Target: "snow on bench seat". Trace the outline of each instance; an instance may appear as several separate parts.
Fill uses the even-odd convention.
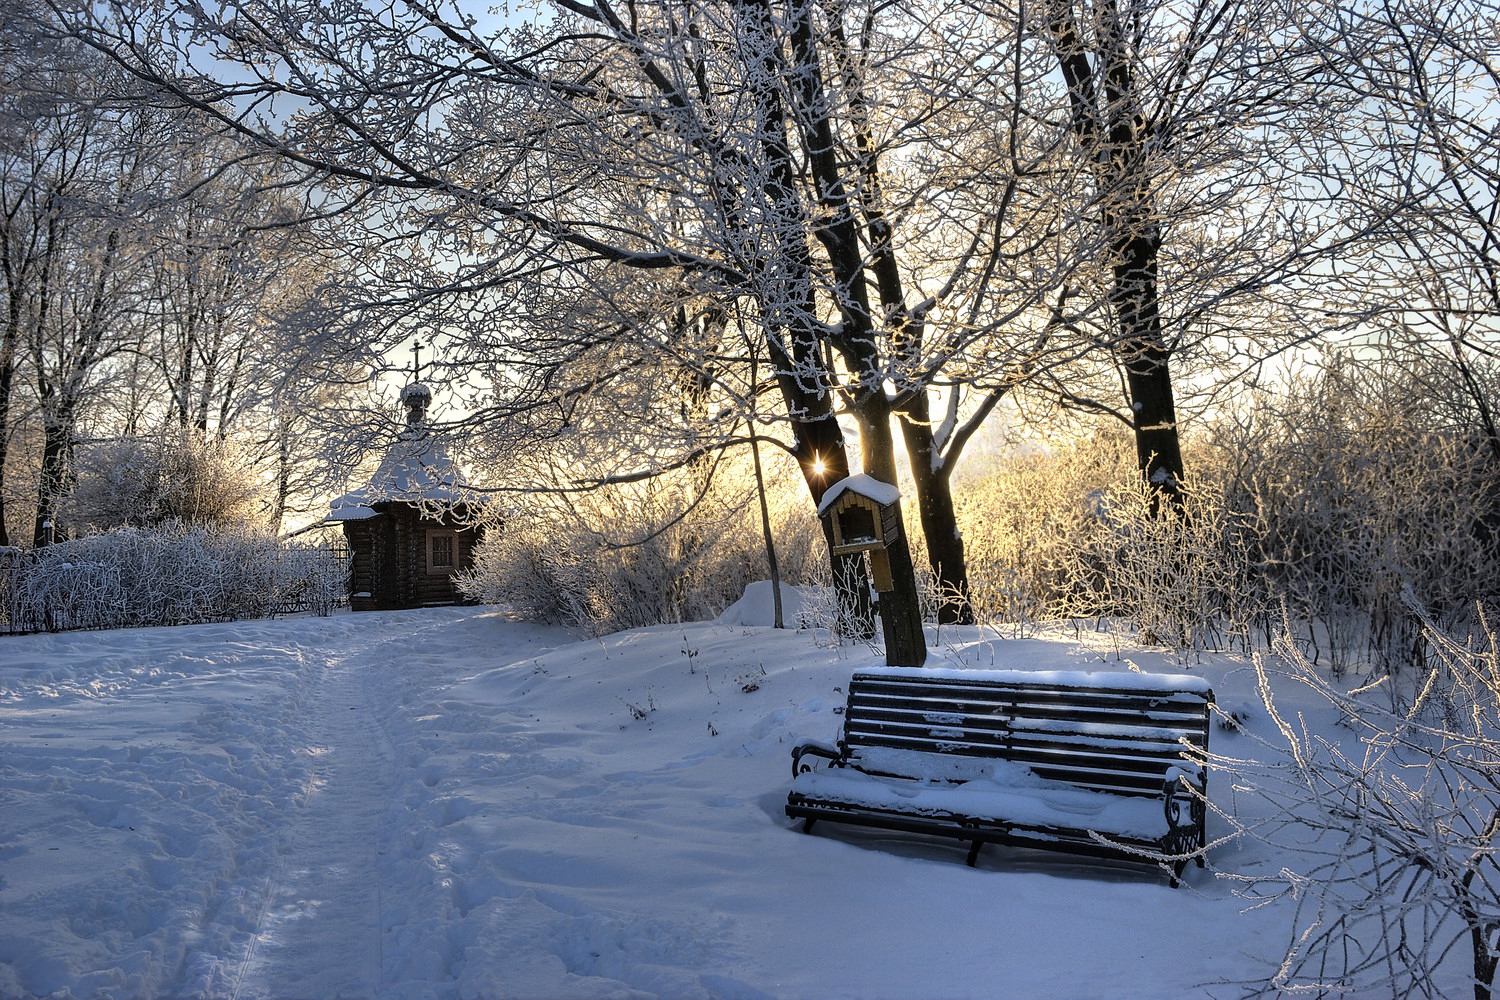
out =
[[[1033,827],[1085,828],[1102,833],[1131,839],[1156,840],[1169,832],[1160,800],[1138,796],[1128,797],[1104,795],[1064,783],[1037,778],[1027,767],[996,761],[995,774],[955,783],[939,779],[926,782],[872,776],[848,767],[805,772],[793,780],[792,791],[809,799],[932,816],[961,816]]]

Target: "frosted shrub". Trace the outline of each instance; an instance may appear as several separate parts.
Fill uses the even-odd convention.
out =
[[[826,556],[816,560],[809,569],[811,585],[803,590],[801,608],[788,624],[793,628],[814,630],[818,644],[831,648],[851,643],[862,643],[875,650],[878,631],[872,610],[859,606],[857,596],[851,604],[849,595],[858,593],[859,586],[870,586],[864,559],[840,561],[838,572],[845,576],[836,580],[834,564]],[[935,621],[939,602],[930,573],[918,568],[917,578],[919,602],[924,621]],[[819,529],[805,543],[820,555],[826,554],[826,540]]]
[[[1159,643],[1181,649],[1199,649],[1222,644],[1223,629],[1243,620],[1255,605],[1243,587],[1243,536],[1234,529],[1235,521],[1218,490],[1189,482],[1182,485],[1182,510],[1158,512],[1159,500],[1138,476],[1096,492],[1091,499],[1095,521],[1081,535],[1076,572],[1090,583],[1100,608],[1128,618],[1147,643]]]
[[[228,618],[258,617],[283,609],[294,596],[299,604],[329,609],[345,582],[342,567],[335,565],[327,549],[286,549],[270,535],[193,527],[172,523],[154,529],[124,528],[46,547],[33,553],[19,574],[14,613],[18,622],[32,622],[43,628],[101,628],[176,624]]]
[[[1083,536],[1097,524],[1092,497],[1104,486],[1133,475],[1128,441],[1102,437],[1051,454],[1019,456],[985,478],[963,483],[955,500],[969,560],[971,597],[977,617],[984,621],[1017,623],[1089,616],[1108,612],[1098,599],[1098,580],[1080,552]]]
[[[1333,368],[1244,419],[1223,448],[1242,456],[1225,470],[1225,492],[1250,523],[1249,563],[1256,569],[1268,605],[1283,605],[1296,617],[1315,624],[1307,631],[1312,649],[1325,651],[1337,671],[1365,661],[1387,671],[1414,663],[1422,657],[1423,629],[1411,606],[1440,620],[1463,622],[1475,602],[1500,598],[1500,542],[1493,527],[1500,515],[1499,471],[1487,449],[1462,429],[1433,422],[1434,408],[1425,406],[1401,385],[1386,383],[1371,373]]]
[[[457,582],[464,593],[484,602],[506,605],[527,620],[582,626],[597,634],[658,623],[711,619],[742,595],[745,584],[768,576],[764,545],[753,493],[716,481],[705,496],[687,476],[561,496],[537,494],[525,505],[507,512],[503,523],[491,529],[477,551],[475,570]],[[807,582],[823,552],[821,533],[811,513],[782,498],[776,538],[784,583]]]
[[[1264,741],[1263,762],[1219,758],[1217,764],[1231,772],[1242,803],[1236,814],[1268,817],[1240,831],[1272,845],[1279,868],[1273,876],[1238,875],[1242,895],[1257,904],[1286,899],[1295,910],[1294,928],[1267,991],[1324,996],[1444,996],[1441,971],[1468,973],[1476,1000],[1491,997],[1500,949],[1500,867],[1495,853],[1500,830],[1500,789],[1494,767],[1500,756],[1500,641],[1488,615],[1479,610],[1472,633],[1447,632],[1426,619],[1422,625],[1435,665],[1406,697],[1391,699],[1370,685],[1351,691],[1327,680],[1285,634],[1274,644],[1278,660],[1256,657],[1263,700],[1280,733],[1280,742]],[[1323,738],[1280,708],[1271,688],[1285,692],[1287,682],[1309,689],[1347,720],[1347,739]],[[1245,809],[1246,795],[1259,795],[1263,809]]]
[[[1426,642],[1417,611],[1453,626],[1465,623],[1475,601],[1500,600],[1500,469],[1482,436],[1446,417],[1396,370],[1334,366],[1278,397],[1264,397],[1249,411],[1225,413],[1189,451],[1183,518],[1153,516],[1151,495],[1139,481],[1129,440],[1113,432],[1052,453],[1015,458],[983,480],[964,482],[959,501],[976,612],[983,620],[1017,622],[1120,616],[1138,628],[1143,638],[1185,648],[1235,642],[1247,648],[1255,635],[1268,636],[1282,611],[1297,626],[1312,656],[1340,673],[1358,666],[1382,670],[1421,666]]]
[[[128,438],[91,445],[79,454],[76,486],[61,512],[65,519],[97,532],[122,526],[153,527],[171,522],[229,527],[247,522],[260,511],[261,487],[251,466],[234,443],[184,431],[147,438]]]
[[[208,556],[195,532],[178,530],[165,533],[133,529],[120,530],[62,543],[39,550],[27,578],[26,598],[36,612],[44,614],[51,628],[155,625],[197,620],[217,590],[220,560]]]
[[[39,629],[102,628],[117,624],[126,607],[126,594],[118,567],[107,562],[86,560],[84,552],[76,552],[70,558],[65,555],[18,568],[10,610],[12,626],[24,630]]]
[[[960,509],[970,561],[970,577],[976,611],[982,620],[1009,622],[1111,617],[1125,619],[1146,641],[1193,649],[1219,642],[1228,623],[1240,621],[1258,607],[1247,592],[1244,577],[1244,529],[1218,489],[1206,484],[1186,484],[1182,513],[1157,514],[1156,499],[1135,470],[1128,442],[1103,436],[1053,454],[1023,458],[965,491]]]
[[[282,545],[275,554],[271,579],[272,595],[272,611],[309,609],[324,617],[348,597],[350,561],[347,552],[340,558],[327,544],[314,545]]]

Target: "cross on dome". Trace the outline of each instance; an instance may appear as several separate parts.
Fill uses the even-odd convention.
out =
[[[421,382],[421,360],[420,355],[424,347],[420,340],[414,340],[410,350],[413,355],[411,382],[401,390],[399,397],[402,404],[407,407],[407,418],[408,432],[416,432],[425,422],[427,410],[431,403],[433,396],[431,389]]]

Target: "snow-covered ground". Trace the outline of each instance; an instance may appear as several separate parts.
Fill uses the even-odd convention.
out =
[[[805,836],[782,815],[795,742],[836,737],[849,673],[879,661],[867,648],[819,644],[817,632],[761,628],[756,608],[714,622],[636,630],[598,639],[514,621],[495,609],[444,609],[0,639],[0,997],[155,998],[799,998],[1153,998],[1238,996],[1285,944],[1287,914],[1271,906],[1247,913],[1230,880],[1191,867],[1180,890],[1149,869],[987,848],[970,870],[961,844],[827,827]],[[949,630],[937,639],[932,662],[990,668],[1182,671],[1163,656],[1065,632],[1051,638],[1007,639]],[[1198,666],[1230,707],[1253,705],[1253,676],[1233,658]],[[1250,844],[1218,848],[1212,868],[1231,872],[1276,864]],[[1252,753],[1247,736],[1216,729],[1215,750]],[[1221,783],[1214,800],[1233,810],[1234,791]]]

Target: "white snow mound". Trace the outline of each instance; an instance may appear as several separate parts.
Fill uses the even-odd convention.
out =
[[[771,626],[775,625],[773,593],[771,581],[756,581],[747,585],[741,598],[724,611],[717,620],[720,624],[746,626]],[[782,583],[780,587],[783,617],[783,624],[787,627],[794,627],[796,618],[804,603],[803,595],[798,588]]]

